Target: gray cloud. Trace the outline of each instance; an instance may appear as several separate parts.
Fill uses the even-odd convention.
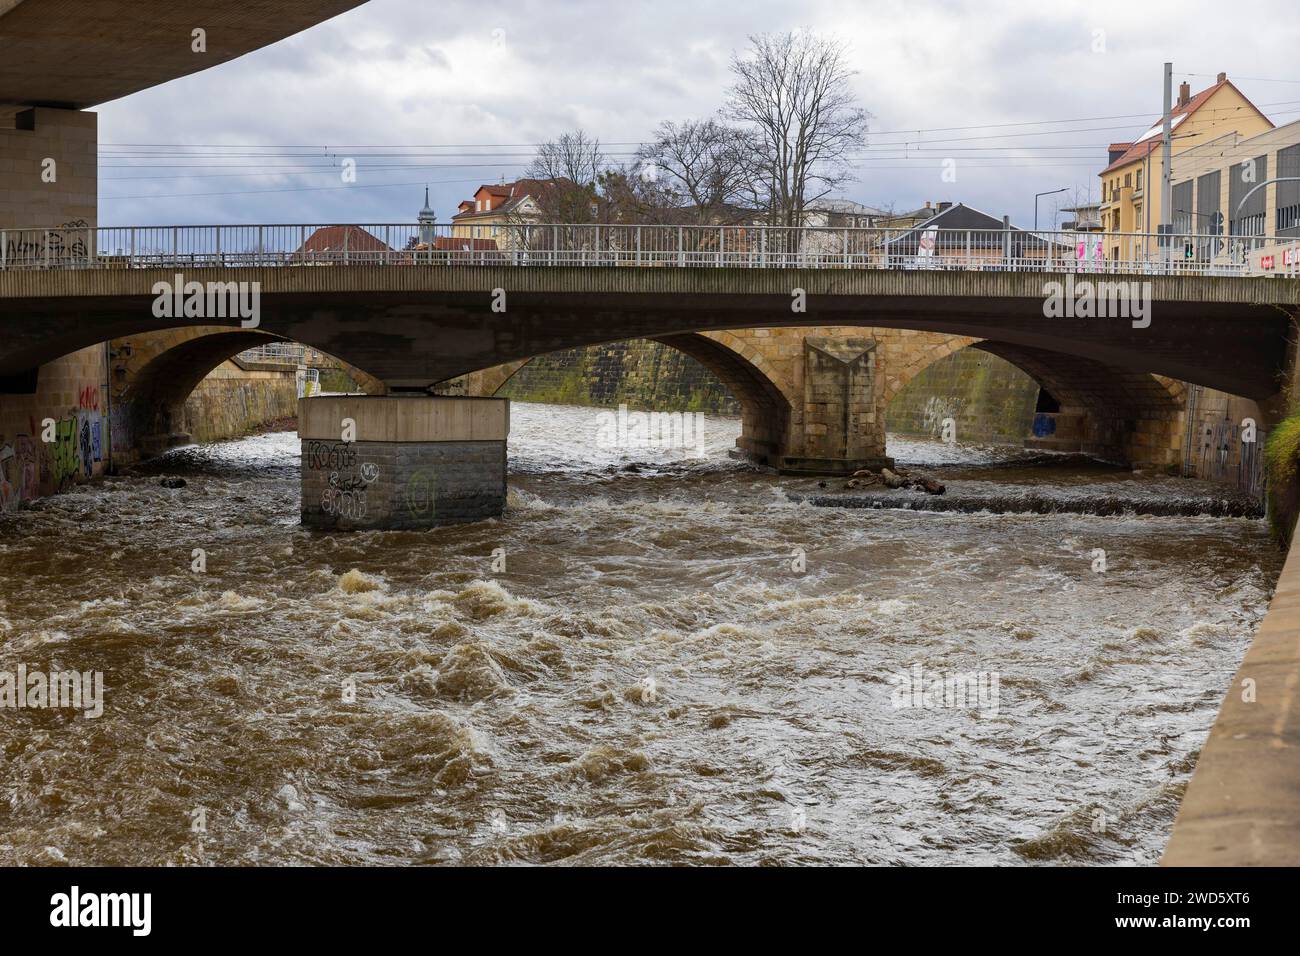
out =
[[[1025,224],[1033,219],[1033,193],[1063,185],[1095,190],[1107,143],[1136,136],[1160,110],[1160,62],[1172,58],[1177,70],[1211,75],[1191,78],[1194,89],[1209,84],[1220,69],[1253,77],[1291,78],[1294,60],[1286,31],[1259,30],[1257,21],[1218,6],[1192,12],[1185,4],[1136,5],[1108,0],[986,4],[955,0],[806,0],[660,0],[654,3],[530,0],[487,5],[460,0],[373,0],[368,4],[275,46],[206,72],[101,107],[100,142],[312,146],[316,162],[384,145],[529,144],[580,125],[610,144],[641,141],[663,120],[708,115],[721,106],[729,80],[728,62],[750,33],[806,27],[841,34],[851,45],[857,91],[877,130],[848,197],[872,204],[912,207],[930,199],[962,201]],[[156,158],[101,172],[101,221],[106,224],[218,221],[409,221],[421,204],[425,181],[444,220],[476,183],[516,177],[527,160],[521,155],[470,167],[471,157],[421,158],[430,169],[379,170],[375,159],[359,158],[359,188],[344,187],[336,174],[287,175],[268,167],[284,158],[195,177],[124,181],[123,177],[186,176],[186,170],[143,168],[175,161]],[[1059,135],[939,142],[1001,131],[902,134],[897,131],[1120,115],[1144,115],[1074,124],[1080,131]],[[1242,79],[1239,86],[1260,105],[1281,124],[1300,116],[1300,87]],[[957,159],[957,182],[941,180],[942,160]],[[1021,146],[1015,159],[981,146]],[[1104,52],[1094,52],[1095,31],[1104,31]]]

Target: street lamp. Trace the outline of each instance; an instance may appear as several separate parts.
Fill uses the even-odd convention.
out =
[[[1036,232],[1038,229],[1038,200],[1043,196],[1056,194],[1068,191],[1069,187],[1065,187],[1058,189],[1035,194],[1035,213],[1034,228]]]

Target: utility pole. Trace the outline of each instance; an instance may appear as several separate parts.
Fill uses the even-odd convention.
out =
[[[1173,74],[1171,62],[1165,62],[1164,67],[1164,105],[1162,147],[1162,169],[1160,232],[1162,236],[1160,241],[1164,252],[1162,258],[1167,262],[1171,261],[1172,251],[1171,239],[1172,225],[1172,114],[1173,92],[1172,82]]]

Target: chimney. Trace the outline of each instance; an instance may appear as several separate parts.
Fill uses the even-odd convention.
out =
[[[952,206],[952,202],[948,201],[949,202],[937,202],[937,211],[941,213],[947,210]]]
[[[1226,72],[1220,72],[1217,76],[1217,82],[1222,83],[1227,80],[1227,76]]]
[[[1190,102],[1190,85],[1185,80],[1179,88],[1177,107],[1184,107]]]
[[[926,201],[925,206],[927,210],[931,208],[932,204],[931,205],[931,201]]]

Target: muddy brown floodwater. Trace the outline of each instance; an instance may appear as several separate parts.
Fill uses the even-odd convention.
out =
[[[298,527],[298,440],[288,433],[178,450],[130,475],[79,488],[0,519],[0,667],[104,673],[103,716],[51,709],[0,709],[0,864],[721,863],[1023,864],[1156,863],[1218,704],[1260,621],[1282,561],[1259,519],[1197,516],[951,513],[824,508],[793,499],[817,486],[756,472],[726,458],[739,423],[710,418],[706,455],[595,448],[596,411],[515,403],[509,513],[503,520],[434,532],[312,533]],[[1086,469],[983,468],[983,454],[896,441],[890,451],[903,461],[953,461],[982,486],[1003,481],[1067,501],[1090,481],[1160,496],[1168,486]],[[925,679],[980,674],[981,700],[927,699],[897,692],[919,665]],[[191,571],[193,549],[206,551],[206,574]],[[160,475],[184,476],[186,488],[160,488]]]

